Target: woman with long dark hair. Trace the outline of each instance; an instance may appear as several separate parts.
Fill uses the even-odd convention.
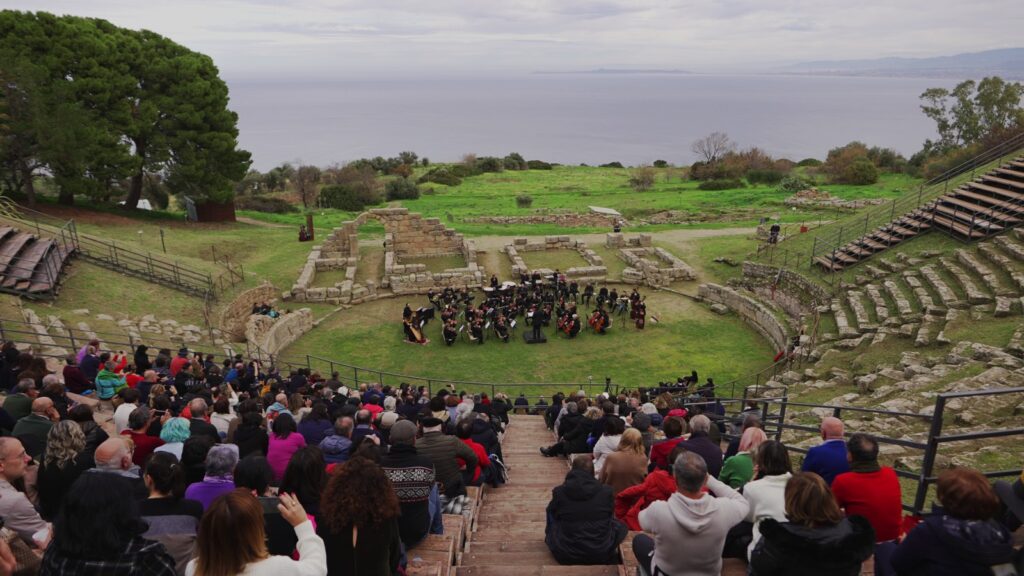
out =
[[[79,576],[133,576],[141,573],[150,576],[175,576],[175,561],[166,551],[162,544],[143,538],[148,526],[141,518],[136,500],[127,496],[133,492],[129,481],[112,474],[85,474],[76,481],[67,495],[53,527],[53,537],[44,555],[40,574],[44,576],[71,574]]]
[[[397,572],[401,551],[401,545],[397,520],[400,513],[399,503],[390,480],[378,464],[357,453],[356,457],[336,468],[329,479],[321,501],[321,514],[318,530],[328,548],[327,562],[330,573],[357,576],[391,576]]]
[[[183,573],[186,565],[194,556],[196,539],[199,522],[202,516],[203,508],[199,501],[182,498],[185,488],[183,468],[172,453],[160,452],[152,455],[148,460],[143,477],[144,483],[149,492],[149,497],[139,503],[140,515],[150,525],[144,537],[161,542],[175,560],[177,573]]]
[[[307,512],[315,518],[319,518],[321,495],[327,482],[326,465],[323,454],[317,446],[304,446],[294,453],[284,473],[279,490],[296,496]]]

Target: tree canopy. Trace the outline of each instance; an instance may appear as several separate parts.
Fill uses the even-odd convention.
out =
[[[101,199],[125,196],[126,206],[134,208],[154,175],[170,193],[187,194],[197,200],[226,201],[233,197],[233,183],[246,176],[251,154],[238,148],[237,115],[228,109],[228,90],[211,59],[152,32],[123,29],[103,20],[29,12],[0,11],[0,164],[0,185],[22,190],[31,202],[34,198],[33,177],[43,172],[52,175],[62,202],[71,202],[78,193]]]
[[[992,134],[1016,127],[1024,127],[1024,110],[1021,106],[1021,100],[1024,95],[1024,84],[1008,82],[997,76],[983,78],[980,82],[969,80],[961,82],[951,90],[944,88],[930,88],[920,95],[922,111],[935,122],[939,138],[935,141],[926,141],[925,150],[942,152],[973,144]]]

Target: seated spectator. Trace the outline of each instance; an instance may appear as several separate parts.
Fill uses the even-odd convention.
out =
[[[597,440],[594,446],[593,454],[595,473],[599,476],[605,460],[609,454],[613,453],[617,449],[623,433],[625,430],[625,422],[620,418],[613,416],[609,419],[606,416],[603,433]]]
[[[631,423],[632,427],[639,431],[641,434],[645,450],[645,455],[649,455],[654,442],[654,436],[651,430],[651,420],[649,416],[640,412],[635,412],[631,417]]]
[[[14,392],[16,393],[7,395],[3,403],[3,408],[11,417],[15,422],[31,414],[32,410],[32,402],[38,395],[38,391],[34,380],[30,378],[25,378],[19,380]]]
[[[858,433],[851,436],[847,443],[851,471],[837,476],[832,484],[832,491],[839,506],[848,516],[857,515],[867,518],[874,530],[878,542],[898,539],[902,522],[902,506],[901,489],[897,475],[892,468],[879,466],[878,459],[879,448],[877,441],[870,435]]]
[[[739,435],[736,436],[730,440],[729,445],[724,455],[726,460],[739,452],[739,445],[743,432],[750,428],[763,428],[763,426],[759,415],[757,414],[747,413],[742,420],[742,428]]]
[[[719,479],[735,489],[739,489],[752,479],[754,466],[752,452],[768,439],[763,430],[756,427],[750,427],[743,431],[737,453],[724,461]]]
[[[329,465],[342,463],[348,460],[352,444],[351,436],[354,425],[353,418],[346,416],[341,416],[336,419],[333,429],[333,433],[327,436],[320,442],[319,446],[324,456],[325,462]]]
[[[748,559],[754,548],[760,539],[760,524],[765,519],[772,518],[780,522],[786,521],[785,510],[785,488],[792,476],[791,462],[788,451],[780,441],[766,441],[760,445],[756,453],[757,476],[743,487],[743,495],[751,506],[746,521],[752,523],[752,537],[746,553]]]
[[[302,419],[298,425],[297,430],[304,438],[307,446],[318,446],[324,438],[332,432],[333,426],[325,403],[321,401],[314,403],[309,414]]]
[[[83,455],[91,460],[93,459],[96,448],[109,437],[105,431],[99,426],[95,420],[92,408],[86,404],[79,404],[69,409],[69,419],[78,424],[85,436],[86,443],[83,451]]]
[[[237,416],[231,412],[230,400],[226,395],[222,395],[214,402],[213,409],[213,413],[210,417],[210,422],[216,429],[222,440],[227,438],[232,422],[237,419]]]
[[[128,495],[137,499],[144,499],[148,493],[141,476],[141,469],[132,462],[132,455],[130,443],[125,437],[110,437],[98,447],[94,455],[95,463],[94,467],[86,471],[86,474],[99,474],[105,477],[120,477],[126,479],[132,491]]]
[[[391,481],[400,504],[399,529],[400,537],[406,548],[410,549],[420,542],[431,532],[439,534],[443,532],[440,503],[433,465],[429,458],[418,453],[416,447],[416,425],[408,421],[397,421],[391,431],[391,448],[388,454],[382,456],[380,465]]]
[[[206,461],[209,451],[215,445],[210,437],[203,435],[189,437],[184,443],[182,451],[182,457],[180,463],[184,471],[186,486],[190,485],[194,483],[202,482],[206,474]]]
[[[613,496],[627,488],[642,483],[647,474],[647,459],[643,444],[643,437],[638,430],[631,428],[623,432],[616,450],[607,456],[598,478],[601,483],[612,487]]]
[[[142,519],[150,525],[142,537],[162,543],[167,551],[175,560],[176,570],[179,574],[183,573],[188,562],[194,557],[196,536],[203,509],[202,504],[196,501],[183,498],[185,488],[183,471],[176,458],[167,452],[153,455],[148,461],[143,477],[144,482],[149,492],[148,498],[140,501],[139,508]]]
[[[485,451],[488,455],[495,455],[500,460],[503,458],[500,441],[496,432],[490,421],[489,417],[474,411],[466,417],[472,424],[472,439],[483,447]]]
[[[685,451],[674,460],[673,471],[678,491],[665,502],[655,502],[638,514],[641,529],[652,534],[654,538],[642,533],[633,539],[633,549],[639,564],[651,574],[658,570],[666,574],[717,574],[721,572],[723,547],[729,530],[746,516],[749,510],[748,502],[739,493],[709,474],[707,465],[699,453]],[[694,420],[702,418],[711,426],[706,417],[696,416]],[[711,494],[703,492],[706,485]]]
[[[682,435],[686,433],[687,427],[685,420],[675,418],[665,419],[662,428],[665,435],[665,439],[654,443],[651,448],[650,457],[651,469],[665,469],[670,470],[672,466],[668,461],[668,457],[672,452],[678,443],[685,439]]]
[[[441,430],[443,423],[439,418],[431,417],[420,420],[423,427],[423,436],[417,443],[417,451],[430,459],[433,464],[437,481],[444,496],[451,498],[466,494],[459,467],[458,459],[463,459],[467,468],[475,468],[479,460],[472,449],[455,437],[445,435]]]
[[[598,407],[590,407],[585,410],[584,415],[573,428],[566,430],[560,441],[548,447],[541,447],[540,451],[542,455],[549,457],[572,454],[588,453],[592,452],[592,448],[586,443],[597,420],[601,418],[603,414]]]
[[[248,490],[258,499],[263,509],[263,514],[268,552],[272,555],[291,555],[296,549],[297,537],[293,528],[282,516],[278,508],[279,501],[272,489],[273,473],[264,456],[253,454],[239,461],[234,474],[236,487]]]
[[[209,438],[215,443],[221,443],[221,435],[215,426],[209,423],[206,419],[208,407],[207,402],[202,398],[197,397],[191,400],[188,405],[191,416],[190,421],[190,437],[203,435]]]
[[[941,507],[929,515],[902,540],[891,555],[891,566],[901,576],[986,576],[996,573],[1014,573],[1010,571],[999,572],[995,569],[1002,564],[1005,570],[1013,565],[1015,554],[1012,535],[1005,527],[993,520],[1000,511],[1000,501],[985,476],[974,470],[962,468],[944,471],[938,478],[936,495]]]
[[[187,564],[186,576],[204,576],[210,574],[232,574],[291,576],[326,576],[328,572],[324,542],[316,533],[301,504],[287,494],[281,494],[278,506],[281,516],[293,526],[296,535],[299,560],[279,555],[269,555],[264,530],[263,509],[256,497],[244,490],[235,490],[216,499],[204,515],[200,524],[197,542],[198,556]]]
[[[85,474],[74,483],[53,526],[53,537],[42,560],[41,575],[130,576],[141,574],[156,576],[176,576],[175,563],[162,544],[142,538],[148,527],[141,517],[136,499],[124,497],[132,491],[127,480],[112,476]]]
[[[122,402],[115,410],[113,417],[113,421],[116,434],[121,434],[128,429],[128,419],[132,411],[139,407],[140,393],[137,389],[127,388],[123,388],[118,394]]]
[[[4,521],[5,527],[17,533],[27,545],[34,547],[33,534],[49,527],[32,505],[24,493],[17,490],[12,484],[25,477],[26,468],[31,460],[18,438],[0,437],[0,516]]]
[[[480,486],[490,478],[492,464],[483,445],[473,440],[472,436],[474,418],[465,418],[456,424],[456,437],[473,450],[477,457],[478,461],[477,465],[471,469],[466,465],[463,475],[463,482],[468,486]],[[465,465],[463,461],[459,460],[460,464]]]
[[[18,420],[11,434],[21,439],[31,457],[38,458],[42,453],[46,445],[48,434],[54,423],[60,419],[51,399],[44,397],[37,397],[32,401],[30,414]]]
[[[66,364],[63,368],[62,373],[64,383],[68,391],[77,394],[84,394],[93,388],[91,383],[88,378],[84,375],[79,367],[74,355],[69,354],[66,358]]]
[[[267,431],[263,426],[263,416],[257,411],[243,412],[240,417],[240,424],[234,433],[233,442],[238,445],[240,457],[243,459],[254,454],[266,456],[269,448],[269,437]]]
[[[375,438],[379,441],[381,437],[379,433],[372,425],[373,419],[372,413],[368,410],[364,409],[359,409],[355,415],[355,426],[351,437],[353,445],[358,447],[364,437],[371,436]]]
[[[395,573],[399,565],[401,548],[398,519],[400,512],[399,502],[389,478],[378,464],[361,456],[361,452],[337,468],[331,474],[323,494],[321,520],[317,528],[327,547],[327,566],[331,574],[386,575]]]
[[[327,481],[326,466],[323,455],[316,445],[300,447],[293,455],[283,475],[279,491],[296,497],[308,514],[316,519],[320,517],[320,499]]]
[[[850,467],[844,438],[844,425],[840,419],[833,417],[827,417],[822,420],[820,427],[823,443],[808,450],[802,466],[802,471],[816,473],[831,486],[836,476],[849,471]]]
[[[233,473],[239,459],[237,446],[228,444],[224,445],[213,446],[207,453],[205,461],[205,474],[202,481],[189,485],[185,492],[185,498],[200,502],[204,510],[208,508],[214,499],[223,494],[233,491],[235,487]]]
[[[598,565],[616,562],[618,547],[627,534],[627,527],[614,518],[614,500],[611,487],[602,485],[595,479],[592,459],[580,457],[573,460],[572,468],[566,476],[564,483],[552,490],[552,498],[547,507],[547,520],[545,534],[545,542],[559,563],[573,565]]]
[[[117,373],[115,362],[109,360],[104,363],[102,368],[95,376],[95,385],[97,392],[97,397],[101,402],[109,404],[116,394],[127,385],[124,375]]]
[[[85,347],[85,353],[79,352],[79,357],[75,358],[82,373],[88,382],[94,383],[97,376],[103,366],[97,353],[99,343],[97,342],[95,346],[91,344]]]
[[[132,459],[135,464],[141,466],[145,464],[146,460],[153,452],[157,448],[163,445],[163,441],[159,437],[150,435],[147,432],[153,419],[150,412],[146,407],[142,406],[133,410],[129,416],[128,427],[122,434],[132,440],[134,446]]]
[[[184,443],[190,436],[190,424],[188,420],[184,418],[177,417],[168,419],[163,425],[160,434],[160,439],[164,444],[154,449],[154,452],[167,452],[174,455],[180,461],[183,451]]]
[[[297,432],[297,426],[293,417],[287,413],[282,413],[275,418],[272,424],[272,433],[269,438],[267,459],[275,475],[275,481],[279,482],[283,478],[284,472],[293,454],[300,448],[306,445],[304,437]]]
[[[792,476],[785,488],[785,512],[788,522],[780,522],[772,518],[765,518],[760,525],[761,539],[752,552],[749,569],[752,576],[784,575],[816,575],[855,576],[861,573],[861,565],[874,551],[874,532],[867,520],[860,516],[844,517],[824,480],[815,473],[803,472]]]
[[[93,466],[92,458],[84,453],[85,437],[78,425],[71,421],[63,421],[55,424],[48,433],[44,459],[38,470],[36,487],[40,514],[44,520],[53,521],[56,517],[65,496],[73,484],[83,472]]]
[[[625,523],[630,531],[641,531],[638,518],[639,512],[645,509],[653,502],[667,500],[676,492],[677,488],[675,480],[672,476],[672,469],[671,464],[666,468],[658,468],[648,474],[643,483],[623,490],[616,495],[615,512],[616,518]],[[677,446],[664,461],[673,463],[678,456],[686,450]]]
[[[715,478],[719,477],[722,467],[722,451],[719,443],[713,441],[708,437],[712,426],[710,419],[706,416],[701,414],[693,417],[690,421],[691,436],[678,444],[690,452],[698,454],[704,459],[709,474]]]
[[[43,387],[38,396],[48,398],[53,401],[55,409],[61,420],[67,419],[68,411],[72,404],[71,400],[68,398],[66,388],[55,374],[49,374],[43,378]]]

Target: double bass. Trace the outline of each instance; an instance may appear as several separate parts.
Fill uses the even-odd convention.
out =
[[[599,308],[600,309],[595,310],[589,320],[589,324],[597,334],[605,334],[607,329],[610,324],[610,319],[608,315],[604,310]]]

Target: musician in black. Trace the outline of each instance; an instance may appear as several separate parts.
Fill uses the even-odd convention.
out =
[[[547,313],[544,307],[540,306],[535,310],[531,321],[532,329],[532,336],[534,340],[538,340],[542,338],[542,334],[541,330],[542,326],[548,322]]]
[[[472,323],[470,330],[471,339],[474,340],[478,344],[482,345],[484,342],[484,319],[478,316]]]
[[[407,302],[404,307],[402,315],[404,321],[412,319],[413,312],[411,308]]]
[[[579,293],[579,287],[577,281],[571,281],[568,287],[568,294],[574,303],[578,303]]]
[[[443,330],[443,337],[445,344],[449,346],[453,345],[457,338],[458,334],[457,324],[454,318],[451,318],[447,320],[446,319]]]
[[[502,342],[507,343],[509,342],[509,327],[504,315],[499,315],[494,322],[494,331],[496,335]]]
[[[490,279],[490,287],[493,288],[497,288],[498,286],[498,279],[496,275],[492,275]]]
[[[596,301],[598,308],[602,307],[609,299],[609,292],[607,287],[603,286],[599,289]]]
[[[582,300],[585,306],[590,306],[590,301],[594,294],[594,288],[593,283],[588,283],[583,290]]]

